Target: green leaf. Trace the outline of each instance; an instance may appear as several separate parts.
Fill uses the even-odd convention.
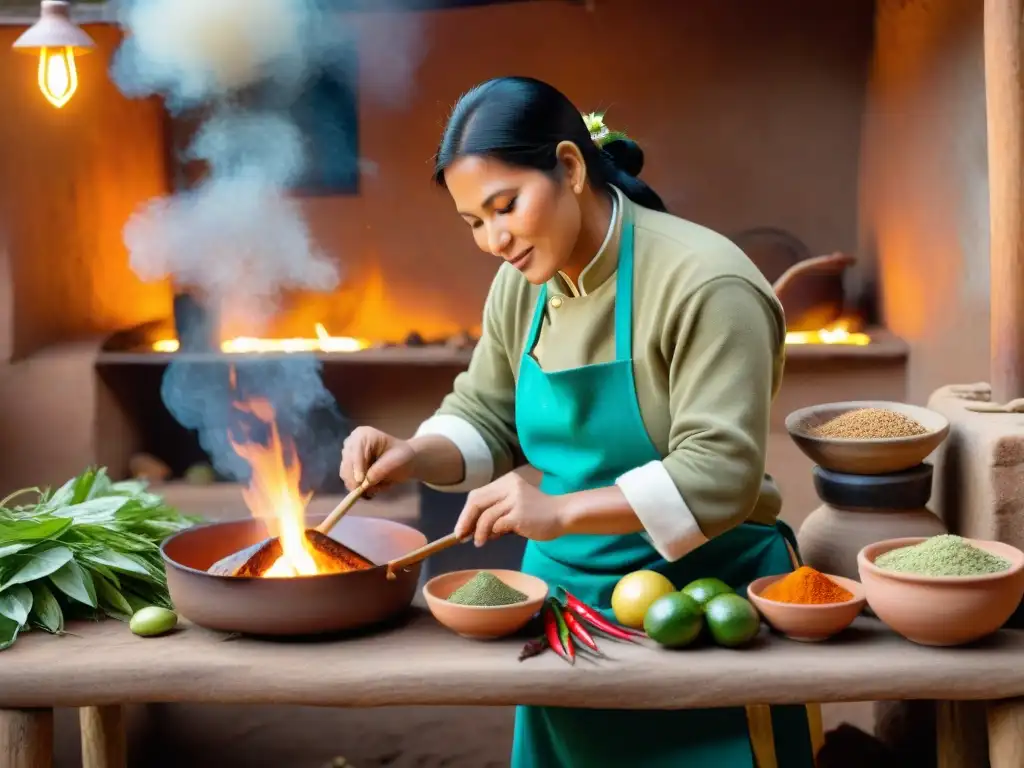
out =
[[[23,626],[26,622],[33,605],[33,595],[30,589],[23,584],[18,584],[0,594],[0,615],[12,620]]]
[[[149,570],[132,556],[118,552],[108,548],[105,548],[91,552],[85,556],[86,560],[106,566],[114,570],[137,574],[144,576],[148,575]]]
[[[101,576],[95,576],[94,579],[99,605],[110,617],[118,619],[128,620],[134,612],[132,606],[114,585]]]
[[[0,546],[0,559],[5,557],[22,551],[32,547],[36,543],[32,542],[17,542]]]
[[[97,598],[95,586],[91,575],[72,560],[50,575],[51,582],[61,591],[68,596],[77,601],[93,608],[97,608]]]
[[[150,495],[145,493],[149,483],[142,480],[126,480],[112,483],[110,487],[110,492],[113,493],[133,496]]]
[[[12,585],[32,582],[50,575],[72,560],[73,554],[67,547],[56,546],[34,552],[31,550],[9,556],[8,560],[14,562],[16,569],[0,588],[0,592],[6,591]]]
[[[11,646],[15,641],[21,628],[20,624],[5,616],[0,615],[0,651],[5,650]]]
[[[71,518],[75,524],[96,523],[108,523],[114,521],[118,510],[131,500],[125,497],[117,496],[109,496],[86,501],[54,510],[50,513],[56,517]]]
[[[73,495],[70,504],[75,505],[79,504],[90,498],[90,493],[95,477],[95,470],[90,468],[74,479],[73,490]]]
[[[32,585],[32,590],[34,598],[34,604],[29,620],[31,625],[53,634],[63,633],[65,624],[64,616],[59,602],[50,589],[45,583],[39,582]]]
[[[40,520],[26,519],[17,519],[11,522],[0,522],[0,550],[7,544],[15,542],[22,542],[54,538],[58,536],[72,525],[72,520],[48,517]]]
[[[65,506],[71,503],[74,496],[74,489],[77,478],[72,478],[59,488],[51,493],[45,494],[42,506],[47,510]]]
[[[62,632],[64,627],[64,618],[59,604],[52,592],[42,581],[31,585],[34,601],[30,618],[36,625],[49,632],[54,633]]]
[[[79,558],[80,565],[91,573],[94,577],[98,574],[113,584],[116,588],[120,589],[120,580],[117,573],[106,566],[95,563],[84,558]]]

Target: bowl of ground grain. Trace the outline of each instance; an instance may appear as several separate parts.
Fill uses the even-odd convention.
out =
[[[808,642],[825,640],[846,629],[861,612],[865,604],[865,595],[862,585],[854,580],[820,572],[807,566],[801,566],[791,573],[762,577],[748,584],[747,594],[766,622],[779,633],[793,640]]]
[[[786,419],[786,427],[791,437],[804,454],[824,469],[849,474],[876,475],[902,471],[918,465],[942,443],[949,431],[949,422],[944,416],[930,409],[897,402],[883,401],[848,401],[822,404],[799,409],[789,414]]]
[[[1016,610],[1024,595],[1024,552],[1003,542],[964,538],[949,533],[925,538],[917,537],[886,540],[866,546],[858,553],[858,568],[869,606],[878,618],[902,636],[921,645],[950,646],[973,642],[998,630]]]
[[[548,595],[548,585],[541,579],[518,571],[498,569],[490,570],[472,569],[441,574],[428,581],[422,589],[429,610],[441,624],[462,636],[475,639],[496,639],[518,632],[539,611]]]

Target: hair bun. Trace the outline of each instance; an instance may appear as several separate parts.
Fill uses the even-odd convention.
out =
[[[611,158],[616,167],[630,176],[636,177],[640,175],[644,165],[644,154],[639,144],[628,138],[617,138],[604,145],[603,149]]]

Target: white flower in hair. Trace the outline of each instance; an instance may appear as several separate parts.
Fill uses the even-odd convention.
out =
[[[581,114],[592,141],[600,147],[601,147],[613,141],[628,138],[624,132],[614,131],[608,128],[604,121],[604,113],[592,112]]]

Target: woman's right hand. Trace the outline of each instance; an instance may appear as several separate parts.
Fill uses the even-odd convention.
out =
[[[374,428],[363,426],[356,429],[347,437],[343,444],[340,469],[340,475],[347,489],[351,491],[360,486],[365,478],[369,480],[370,487],[365,495],[366,498],[395,484],[407,481],[413,477],[413,466],[415,451],[408,441],[401,440]]]

